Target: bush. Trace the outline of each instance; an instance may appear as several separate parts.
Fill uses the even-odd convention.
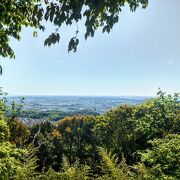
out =
[[[174,134],[170,134],[165,137],[166,138],[160,139],[155,139],[149,142],[152,146],[152,148],[146,150],[146,152],[142,154],[141,160],[146,164],[149,169],[148,176],[149,179],[170,179],[174,180],[176,179],[180,179],[180,135]]]

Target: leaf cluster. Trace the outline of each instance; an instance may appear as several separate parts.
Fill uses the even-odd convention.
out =
[[[44,42],[44,46],[50,46],[60,41],[60,36],[59,31],[63,25],[67,26],[71,25],[75,23],[77,27],[74,37],[70,39],[68,47],[68,52],[72,51],[76,52],[79,41],[77,36],[79,31],[77,23],[82,20],[85,22],[84,25],[86,30],[84,36],[86,40],[89,37],[94,37],[95,33],[97,29],[102,28],[102,33],[106,32],[109,33],[113,27],[119,20],[120,13],[125,5],[129,6],[131,11],[135,11],[140,5],[142,8],[146,8],[148,4],[148,0],[46,0],[42,1],[38,0],[4,0],[0,2],[0,55],[3,57],[7,57],[14,58],[15,54],[13,50],[10,45],[10,38],[12,37],[18,40],[21,38],[20,33],[22,29],[22,26],[31,27],[37,30],[45,31],[46,27],[44,24],[45,21],[48,21],[54,25],[55,30]],[[37,35],[37,31],[34,31],[33,36],[36,37]]]

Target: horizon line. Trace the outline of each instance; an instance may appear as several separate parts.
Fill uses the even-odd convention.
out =
[[[157,97],[153,95],[97,95],[99,94],[95,95],[91,94],[93,95],[87,95],[71,94],[45,94],[41,95],[37,94],[14,94],[8,95],[10,94],[6,95],[10,97],[13,96],[11,97],[15,96],[14,97],[20,96],[18,97],[27,96],[25,97],[30,96],[53,96],[51,97],[55,96],[53,97],[58,96],[67,96],[76,97],[74,96],[81,97]]]

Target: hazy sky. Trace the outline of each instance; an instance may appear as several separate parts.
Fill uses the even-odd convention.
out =
[[[148,8],[144,10],[140,8],[134,13],[129,12],[129,8],[125,8],[120,16],[120,20],[109,35],[106,34],[102,35],[101,30],[97,32],[94,38],[85,41],[83,37],[84,30],[80,23],[78,28],[81,32],[79,35],[80,41],[80,45],[77,53],[67,54],[67,44],[69,39],[74,35],[75,27],[61,29],[61,43],[49,48],[43,46],[44,38],[54,29],[50,24],[48,32],[39,34],[38,38],[32,38],[33,29],[23,29],[22,38],[20,42],[14,41],[11,42],[16,54],[16,60],[0,59],[4,71],[2,76],[0,76],[0,86],[3,86],[5,91],[12,95],[116,95],[155,95],[159,87],[169,93],[176,92],[180,92],[180,4],[180,0],[150,0]]]

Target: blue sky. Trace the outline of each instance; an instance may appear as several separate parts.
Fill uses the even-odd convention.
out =
[[[4,91],[8,92],[11,95],[104,95],[111,95],[115,96],[122,95],[136,95],[141,96],[148,95],[155,95],[159,87],[169,93],[180,92],[180,7],[180,0],[157,0],[155,1],[150,1],[148,8],[143,11],[140,7],[135,13],[131,13],[128,8],[124,8],[120,16],[119,22],[109,35],[103,34],[99,30],[94,37],[85,42],[83,37],[84,31],[82,23],[79,23],[79,31],[80,45],[77,53],[67,54],[67,47],[68,41],[74,34],[76,27],[65,27],[61,29],[61,43],[49,48],[43,46],[43,42],[45,38],[54,29],[50,24],[46,33],[40,33],[37,38],[32,38],[33,29],[24,29],[22,33],[22,38],[20,42],[13,40],[11,42],[16,54],[16,60],[2,59],[0,61],[4,70],[3,74],[0,78],[0,86],[4,87]]]

